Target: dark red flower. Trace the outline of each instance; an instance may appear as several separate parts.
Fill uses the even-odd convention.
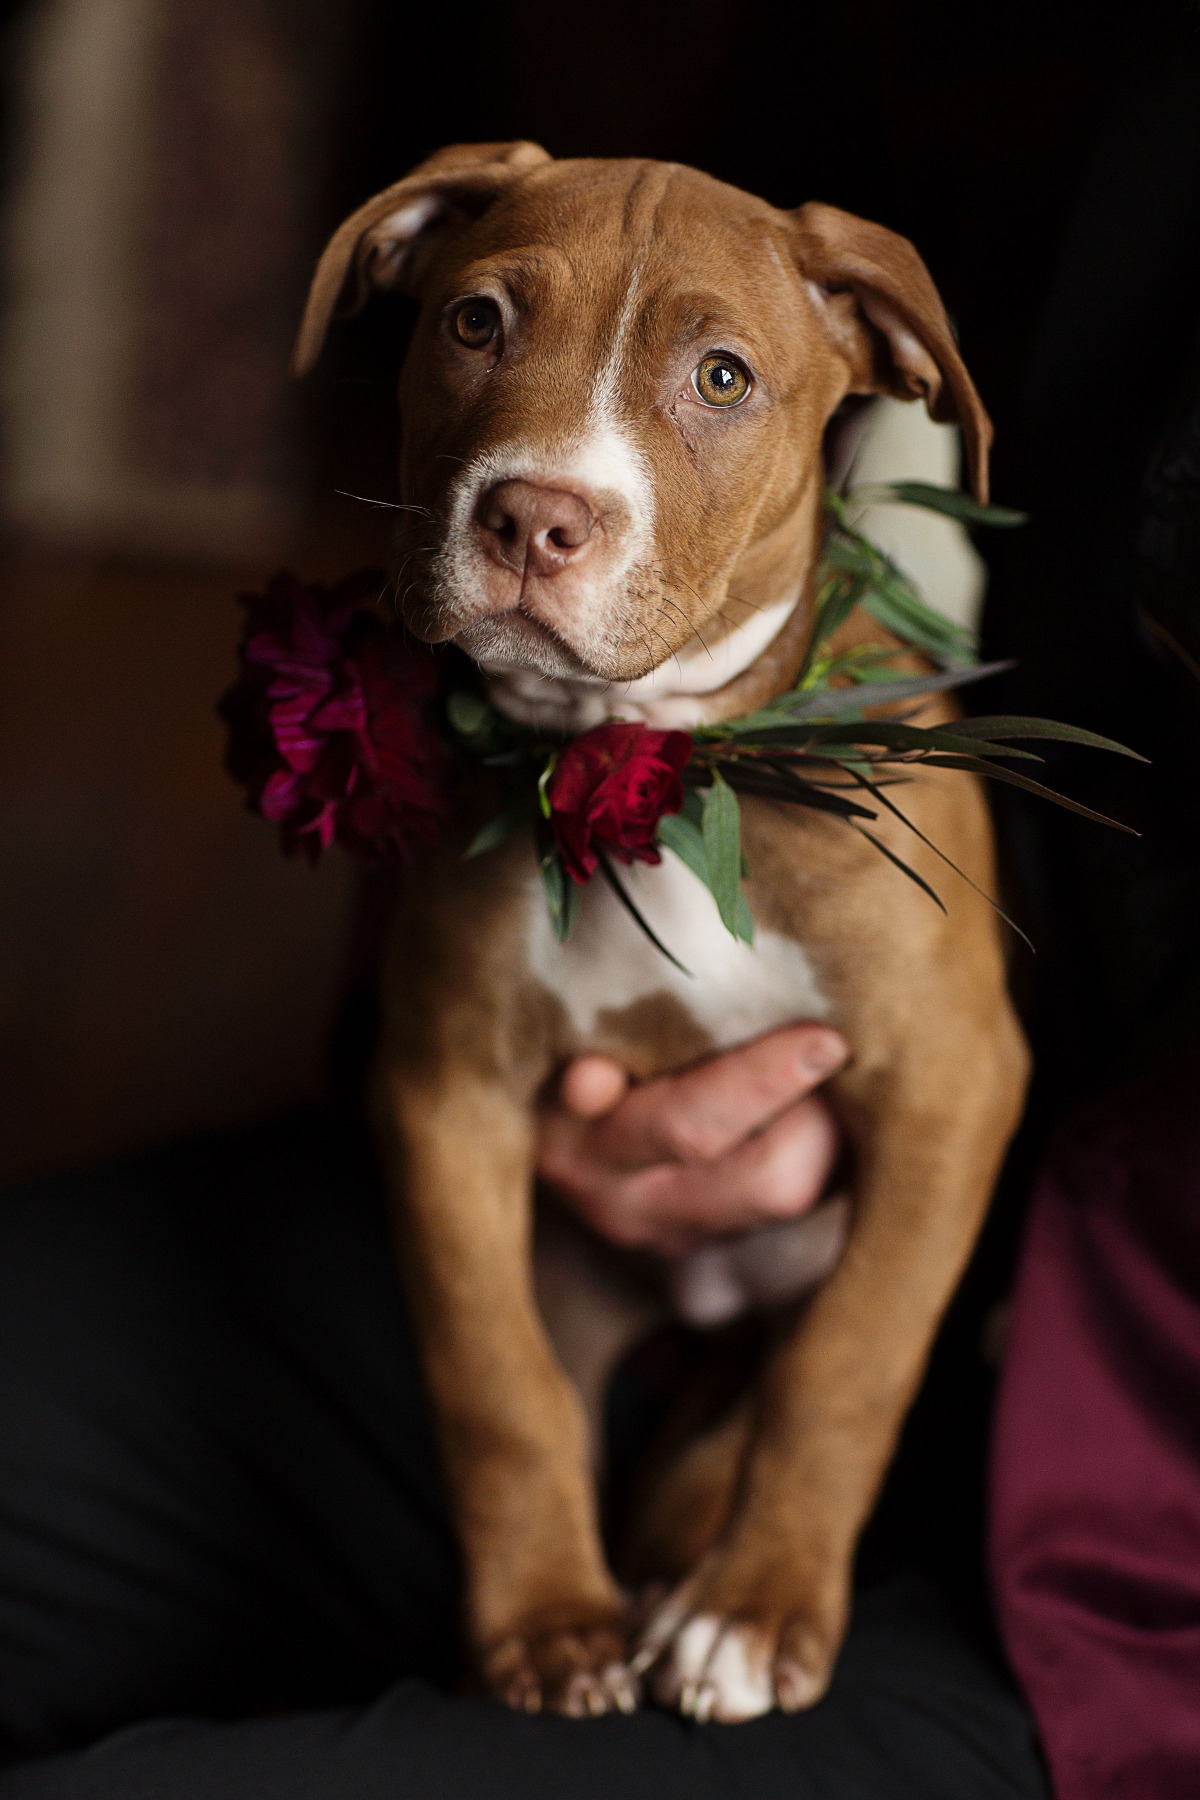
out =
[[[265,595],[241,596],[248,615],[240,651],[241,677],[222,699],[219,710],[229,726],[227,767],[246,788],[249,806],[279,824],[285,849],[302,849],[312,861],[335,841],[361,859],[373,859],[433,836],[446,807],[449,755],[424,716],[437,687],[434,657],[395,634],[363,608],[380,595],[383,577],[373,572],[352,577],[329,590],[309,585],[286,571],[273,578]]]
[[[546,788],[551,825],[566,871],[576,883],[585,883],[596,870],[600,850],[627,864],[635,860],[656,864],[661,858],[655,840],[660,818],[681,808],[684,796],[681,774],[692,753],[692,739],[686,732],[657,730],[635,723],[615,723],[596,727],[572,741],[560,754]]]

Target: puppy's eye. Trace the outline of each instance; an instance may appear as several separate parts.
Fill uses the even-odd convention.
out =
[[[471,349],[481,349],[492,343],[499,333],[501,322],[499,309],[493,301],[485,298],[476,298],[461,303],[452,315],[451,326],[453,334],[460,343]]]
[[[692,373],[692,384],[700,400],[708,406],[726,408],[738,405],[750,391],[751,379],[749,373],[737,359],[727,355],[715,354],[703,358]]]

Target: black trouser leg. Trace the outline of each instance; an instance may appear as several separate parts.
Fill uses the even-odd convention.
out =
[[[457,1568],[414,1351],[404,1322],[372,1163],[357,1137],[313,1119],[235,1139],[191,1146],[120,1172],[42,1186],[0,1198],[0,1730],[9,1765],[0,1779],[0,1800],[354,1800],[495,1796],[669,1800],[669,1796],[987,1800],[1043,1793],[1025,1714],[921,1586],[896,1582],[863,1598],[831,1697],[812,1714],[730,1728],[689,1726],[660,1713],[588,1722],[521,1718],[489,1702],[449,1697],[457,1665]]]

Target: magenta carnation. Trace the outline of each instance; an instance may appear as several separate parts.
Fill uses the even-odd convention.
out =
[[[242,596],[247,618],[240,650],[241,676],[219,704],[229,728],[227,767],[246,790],[248,805],[279,825],[285,849],[304,851],[313,861],[335,841],[353,855],[368,861],[432,838],[446,809],[449,757],[424,717],[437,689],[437,668],[431,653],[388,629],[367,607],[380,596],[384,578],[374,572],[351,577],[327,591],[285,572],[275,576],[264,595]]]

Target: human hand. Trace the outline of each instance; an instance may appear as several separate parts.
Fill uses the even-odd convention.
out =
[[[567,1065],[555,1100],[542,1109],[538,1175],[599,1234],[619,1245],[676,1258],[713,1239],[799,1217],[821,1197],[840,1151],[840,1134],[828,1102],[815,1090],[846,1061],[847,1045],[830,1027],[805,1023],[781,1029],[673,1075],[631,1086],[624,1070],[610,1058],[585,1054]]]

